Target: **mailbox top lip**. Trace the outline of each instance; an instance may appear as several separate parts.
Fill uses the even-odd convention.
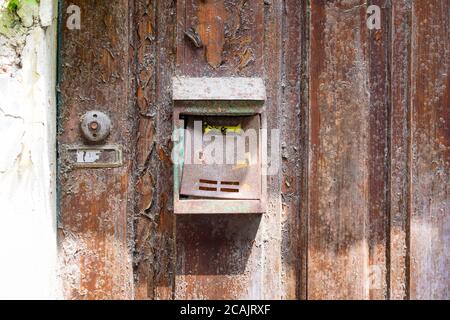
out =
[[[266,90],[263,78],[253,77],[185,77],[177,76],[172,78],[173,100],[176,101],[198,101],[202,100],[243,101],[266,101]]]

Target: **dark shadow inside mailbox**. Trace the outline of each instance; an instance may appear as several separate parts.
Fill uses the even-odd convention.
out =
[[[182,172],[180,195],[185,198],[245,199],[251,199],[256,200],[261,198],[261,170],[260,147],[260,115],[251,116],[185,116],[185,157]]]

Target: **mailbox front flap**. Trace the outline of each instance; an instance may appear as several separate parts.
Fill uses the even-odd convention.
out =
[[[261,182],[260,178],[255,178],[261,170],[255,165],[245,168],[236,169],[229,165],[185,165],[183,172],[181,190],[180,194],[184,196],[189,196],[205,198],[240,199],[256,200],[261,198]]]
[[[186,123],[186,130],[190,132],[191,146],[194,146],[194,121],[201,121],[201,126],[203,135],[215,130],[217,135],[223,134],[223,141],[226,141],[227,130],[233,134],[240,135],[244,142],[246,150],[242,151],[245,154],[243,162],[242,157],[237,155],[237,143],[228,145],[224,142],[223,158],[224,164],[208,164],[195,162],[195,157],[191,152],[193,148],[187,148],[184,167],[183,168],[180,195],[185,196],[206,198],[256,200],[261,198],[261,166],[259,152],[259,138],[260,120],[258,115],[253,116],[230,117],[204,117],[196,116],[188,117]],[[256,143],[252,148],[250,145],[250,140],[246,138],[249,129],[252,129]],[[232,164],[228,164],[225,160],[230,158],[235,160]],[[205,148],[209,144],[204,142],[203,147]]]

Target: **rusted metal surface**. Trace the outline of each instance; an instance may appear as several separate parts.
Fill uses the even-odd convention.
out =
[[[179,77],[173,77],[173,100],[229,100],[249,100],[262,101],[266,100],[266,91],[263,79],[259,78],[231,77],[220,78],[214,77],[215,78],[205,77],[201,78]]]
[[[412,53],[411,64],[412,68],[411,99],[411,173],[410,260],[410,299],[450,299],[450,182],[450,102],[449,98],[450,88],[450,40],[449,36],[450,24],[450,2],[445,0],[434,0],[432,1],[413,1],[412,10]]]
[[[267,184],[266,174],[266,138],[259,130],[267,127],[263,103],[255,101],[175,101],[173,118],[175,131],[174,138],[174,153],[183,158],[176,161],[174,165],[174,205],[176,214],[228,213],[264,213],[265,209]],[[222,143],[226,148],[226,153],[222,153],[221,165],[217,164],[207,164],[210,160],[204,152],[198,153],[194,136],[206,134],[206,130],[215,130],[219,125],[221,129],[232,128],[239,128],[237,133],[245,143],[245,148],[248,152],[242,155],[237,153],[237,149],[227,146],[230,142],[227,133],[225,139]],[[221,183],[237,182],[238,186],[234,193],[223,192],[210,186],[205,189],[205,183],[199,184],[202,180],[219,184],[218,177]],[[198,134],[194,132],[195,125],[194,121],[201,122]],[[234,202],[220,201],[220,198],[241,199]],[[237,143],[237,136],[232,139],[232,145]],[[245,130],[253,130],[254,138]],[[202,146],[207,150],[206,138]],[[187,199],[187,196],[197,196],[194,198]],[[254,145],[250,147],[250,139]],[[249,141],[245,142],[247,136]],[[228,192],[230,188],[226,188]]]
[[[62,279],[65,299],[133,299],[133,279],[130,234],[131,236],[128,201],[129,190],[132,185],[131,164],[133,160],[132,140],[133,130],[128,129],[133,126],[128,100],[128,1],[117,1],[112,7],[108,2],[79,0],[70,2],[79,6],[83,13],[82,30],[70,30],[62,26],[61,61],[62,80],[60,84],[63,103],[59,119],[60,123],[59,142],[61,146],[83,143],[83,139],[80,132],[80,117],[87,111],[95,109],[106,112],[111,118],[114,128],[106,142],[122,145],[124,154],[124,165],[118,168],[108,169],[100,169],[74,168],[63,161],[60,165],[61,219],[59,225],[59,242]],[[65,12],[68,2],[64,1],[62,12]],[[60,159],[64,159],[64,154],[60,154]]]
[[[264,104],[260,101],[218,101],[211,100],[207,101],[174,101],[173,118],[175,132],[173,136],[173,151],[177,156],[176,158],[188,156],[188,150],[185,151],[185,143],[184,130],[186,127],[185,122],[189,123],[189,119],[193,117],[197,119],[212,119],[220,114],[222,119],[238,119],[243,116],[249,119],[259,119],[259,123],[258,127],[265,129],[267,126],[267,121],[264,112]],[[267,194],[266,163],[264,155],[267,153],[266,144],[266,137],[261,134],[257,134],[258,146],[259,146],[258,155],[260,162],[258,169],[262,175],[257,175],[261,189],[257,200],[236,200],[232,202],[215,199],[199,199],[191,200],[181,197],[180,192],[183,172],[185,165],[184,161],[177,160],[174,165],[174,206],[176,214],[232,214],[245,213],[252,214],[265,212],[266,194]],[[190,164],[186,163],[187,167],[192,166],[195,158],[191,158]],[[193,148],[194,144],[192,142],[189,153],[192,157]],[[228,166],[233,171],[233,167],[237,168],[243,164],[239,164],[239,166]],[[243,121],[239,126],[246,125]]]

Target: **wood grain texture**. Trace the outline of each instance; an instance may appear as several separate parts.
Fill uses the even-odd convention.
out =
[[[283,142],[271,139],[275,130],[281,130],[283,125],[281,117],[282,89],[280,86],[283,78],[282,73],[283,58],[282,49],[282,39],[281,35],[283,26],[282,22],[283,4],[278,1],[274,1],[269,5],[265,5],[264,24],[264,63],[265,77],[268,97],[266,102],[267,122],[270,138],[268,142],[268,158],[275,157],[271,161],[273,166],[275,161],[281,161],[281,156],[280,151],[274,152],[271,150],[281,150]],[[268,191],[267,212],[263,215],[261,228],[263,249],[262,272],[262,299],[280,299],[283,293],[282,282],[282,273],[281,252],[283,251],[282,244],[282,235],[281,216],[282,202],[281,195],[283,178],[279,167],[278,170],[267,176],[268,181],[267,185]],[[272,171],[269,167],[269,172]]]
[[[402,300],[409,298],[409,227],[410,205],[410,165],[411,161],[410,154],[410,127],[411,111],[410,107],[411,49],[411,0],[392,1],[391,46],[391,103],[390,126],[390,177],[389,182],[390,216],[389,233],[390,239],[388,257],[389,272],[388,276],[389,294],[389,299]]]
[[[137,185],[138,207],[136,207],[136,240],[135,261],[136,299],[170,299],[174,298],[175,242],[172,191],[172,164],[170,159],[172,144],[171,140],[172,130],[171,119],[172,113],[171,82],[175,61],[175,49],[176,7],[173,1],[151,0],[153,1],[136,1],[135,17],[137,30],[144,29],[144,33],[138,37],[138,41],[136,45],[138,49],[137,62],[139,70],[138,92],[142,91],[149,99],[136,106],[145,113],[141,115],[137,149],[140,180]]]
[[[116,169],[73,169],[66,163],[60,163],[61,219],[59,233],[59,240],[61,267],[61,275],[65,299],[127,299],[133,297],[132,265],[129,221],[128,191],[132,181],[131,167],[133,156],[131,111],[128,102],[128,1],[117,1],[114,6],[109,6],[106,1],[71,1],[82,9],[82,19],[81,30],[69,30],[62,26],[61,65],[62,80],[60,84],[62,103],[60,119],[59,145],[78,144],[82,142],[79,130],[80,117],[84,112],[94,109],[104,111],[111,117],[114,127],[108,142],[122,145],[124,150],[124,166]],[[65,0],[63,7],[63,13],[68,4]]]
[[[309,299],[369,299],[368,277],[369,255],[369,246],[366,222],[370,209],[369,187],[370,118],[369,81],[370,73],[368,67],[368,30],[366,26],[366,10],[365,1],[311,1],[310,90],[310,130],[309,199],[308,266],[308,283],[307,287]]]
[[[282,13],[283,56],[282,67],[282,103],[280,112],[282,144],[282,179],[281,184],[282,206],[281,210],[282,246],[281,256],[282,270],[282,299],[306,299],[306,250],[301,249],[306,247],[306,241],[307,224],[305,210],[301,210],[301,202],[306,203],[307,185],[305,160],[307,159],[307,122],[306,118],[307,102],[304,93],[307,89],[306,77],[307,57],[306,39],[307,35],[307,5],[306,1],[289,0],[284,2]]]
[[[175,291],[175,299],[260,299],[265,291],[261,272],[262,268],[261,259],[262,255],[261,244],[261,236],[257,236],[261,224],[259,215],[229,215],[225,216],[211,215],[198,215],[196,216],[177,216],[177,261]]]
[[[177,41],[178,45],[177,52],[177,74],[185,76],[197,77],[204,76],[261,76],[263,63],[263,28],[264,22],[263,1],[231,0],[177,0]],[[196,48],[185,36],[185,32],[190,28],[196,28],[202,39],[202,43],[206,41],[206,45],[202,48]]]
[[[450,61],[450,3],[445,0],[433,0],[431,1],[413,1],[412,12],[412,72],[411,95],[412,112],[411,137],[412,144],[411,183],[411,237],[410,241],[411,259],[410,282],[411,288],[410,299],[450,299],[450,210],[450,103],[449,99],[450,83],[449,69]]]
[[[198,11],[198,25],[197,27],[199,35],[205,47],[205,51],[206,59],[211,67],[216,68],[222,64],[223,60],[223,50],[225,42],[225,23],[228,19],[223,0],[207,0],[203,1],[200,1]]]
[[[369,31],[369,93],[370,105],[369,118],[368,183],[368,214],[366,218],[366,226],[369,262],[368,260],[369,299],[381,300],[386,299],[388,294],[387,278],[388,230],[388,181],[389,177],[388,128],[390,100],[389,90],[390,76],[389,72],[390,58],[390,15],[391,9],[389,4],[382,0],[373,0],[367,5],[378,5],[381,9],[381,30],[374,29]]]
[[[153,277],[156,272],[152,272],[153,268],[159,268],[155,261],[157,253],[154,234],[158,228],[158,224],[150,213],[155,205],[157,196],[156,191],[158,174],[156,169],[157,161],[155,149],[156,133],[156,68],[157,64],[156,47],[157,34],[156,15],[156,0],[144,0],[142,1],[134,1],[134,6],[132,14],[133,22],[131,37],[134,59],[131,69],[134,73],[135,82],[136,108],[139,112],[135,164],[135,173],[137,180],[135,191],[135,245],[133,261],[135,280],[135,299],[144,299],[155,298],[155,287],[148,284],[154,281]]]

